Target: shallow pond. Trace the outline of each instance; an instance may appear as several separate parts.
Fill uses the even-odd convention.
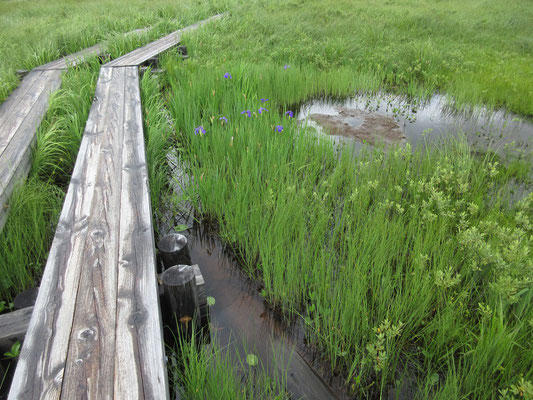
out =
[[[411,102],[399,96],[381,94],[374,96],[358,96],[342,100],[316,99],[293,108],[298,111],[298,122],[315,128],[321,133],[328,133],[336,143],[348,143],[357,149],[361,149],[363,140],[370,144],[378,142],[389,143],[410,143],[413,148],[463,132],[470,143],[481,149],[491,148],[501,153],[511,146],[511,150],[529,152],[533,144],[533,123],[515,115],[501,111],[491,112],[483,108],[475,108],[471,110],[460,112],[452,108],[444,96],[436,95],[427,101],[416,100]]]

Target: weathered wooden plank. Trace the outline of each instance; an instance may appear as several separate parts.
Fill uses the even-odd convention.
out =
[[[49,83],[48,73],[42,72],[33,72],[29,75],[37,76],[32,85],[24,94],[20,99],[0,120],[0,158],[20,126],[30,112],[33,106],[37,101]]]
[[[88,58],[93,56],[97,56],[103,53],[105,46],[100,43],[84,49],[51,62],[37,67],[33,70],[48,70],[59,69],[63,70],[68,68],[70,66],[75,66],[84,62]]]
[[[65,399],[76,399],[80,398],[95,399],[111,398],[113,394],[114,380],[114,361],[116,306],[119,223],[120,207],[122,135],[123,135],[125,70],[116,68],[112,73],[110,98],[105,114],[103,133],[100,138],[101,144],[101,155],[98,166],[88,231],[82,263],[80,281],[77,294],[74,320],[71,334],[61,397]]]
[[[98,56],[103,54],[106,48],[106,43],[100,43],[92,46],[88,48],[83,49],[75,53],[66,56],[35,68],[34,71],[41,70],[48,70],[59,69],[64,70],[71,66],[75,66],[81,64],[88,58],[92,56]],[[151,27],[146,27],[144,28],[140,28],[130,32],[123,34],[126,36],[143,33],[153,28]]]
[[[111,90],[111,70],[102,70],[97,84],[95,101],[92,106],[66,197],[41,283],[39,292],[26,337],[12,382],[9,399],[40,399],[58,398],[60,393],[72,324],[81,266],[85,257],[84,251],[86,238],[89,233],[89,223],[95,194],[99,160],[103,153],[100,139],[103,133],[104,113],[109,99],[113,97]]]
[[[28,307],[18,310],[0,315],[0,351],[2,354],[10,349],[13,344],[17,341],[23,342],[26,333],[33,309],[33,307]]]
[[[138,70],[134,68],[124,68],[127,70],[126,107],[124,126],[124,139],[122,157],[122,185],[120,223],[116,348],[115,359],[115,399],[143,398],[148,399],[168,399],[169,395],[164,357],[164,347],[158,297],[152,218],[142,123]]]
[[[222,13],[214,16],[187,27],[174,32],[160,39],[146,45],[140,48],[106,64],[106,66],[118,67],[119,66],[137,66],[166,50],[179,43],[180,40],[183,33],[196,29],[200,26],[212,21],[219,19],[224,15]]]
[[[44,71],[42,79],[46,79],[46,84],[24,118],[20,122],[12,135],[11,139],[0,156],[0,229],[2,228],[7,217],[8,209],[7,205],[10,197],[16,184],[27,176],[31,165],[31,155],[36,138],[35,133],[43,118],[47,111],[51,93],[59,89],[61,82],[61,71]]]
[[[0,120],[4,120],[6,116],[14,112],[18,104],[35,83],[42,73],[38,71],[34,71],[26,75],[21,81],[19,85],[1,105],[0,103]],[[2,135],[1,130],[0,132],[0,138]]]

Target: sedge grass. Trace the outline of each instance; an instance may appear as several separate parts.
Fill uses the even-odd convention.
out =
[[[533,359],[531,351],[533,264],[532,260],[533,198],[531,194],[512,206],[500,186],[526,175],[499,164],[495,154],[474,155],[465,140],[455,139],[417,149],[401,148],[366,150],[354,158],[349,151],[339,153],[330,141],[312,134],[285,115],[287,105],[319,93],[342,94],[358,86],[358,77],[349,80],[345,71],[326,73],[314,67],[297,67],[285,70],[278,65],[237,63],[214,67],[197,62],[168,60],[165,66],[168,72],[167,91],[169,107],[193,182],[188,194],[204,217],[217,220],[221,237],[243,256],[245,270],[253,277],[262,281],[264,298],[276,309],[304,318],[309,338],[329,362],[332,371],[344,374],[347,390],[354,396],[384,397],[396,382],[409,382],[417,398],[449,398],[450,394],[475,399],[496,398],[522,379],[532,381]],[[207,133],[195,134],[195,127],[202,125]],[[259,115],[260,106],[270,109]],[[233,79],[222,77],[229,70]],[[251,109],[251,117],[240,113]],[[218,119],[226,116],[227,124]]]
[[[215,334],[210,344],[198,343],[195,334],[189,342],[180,338],[176,339],[176,347],[167,351],[171,360],[180,360],[168,369],[171,376],[171,385],[179,394],[182,398],[189,400],[219,399],[224,400],[253,400],[280,400],[289,398],[285,388],[285,378],[282,373],[273,375],[253,353],[247,353],[257,364],[248,362],[240,357],[239,353],[232,352],[232,347],[237,345],[231,342],[225,347],[220,346]]]

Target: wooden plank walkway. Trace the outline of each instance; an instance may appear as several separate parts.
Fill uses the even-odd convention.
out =
[[[46,71],[37,71],[33,70],[23,80],[21,84],[0,106],[0,229],[2,228],[7,217],[7,204],[16,183],[27,176],[31,165],[31,152],[36,139],[35,133],[48,108],[50,95],[60,87],[61,81],[61,71],[54,70]]]
[[[114,60],[106,64],[106,66],[113,67],[138,66],[150,59],[178,44],[180,42],[182,34],[196,29],[201,26],[212,21],[222,18],[224,14],[219,14],[182,29],[176,31],[162,38]]]
[[[73,54],[35,68],[24,77],[20,84],[0,106],[0,230],[2,229],[7,218],[9,199],[16,184],[27,177],[31,164],[32,146],[35,142],[35,133],[48,109],[50,94],[60,88],[61,82],[61,71],[84,62],[86,58],[95,55],[101,55],[105,49],[105,44],[98,44]],[[145,32],[152,27],[138,29],[126,34],[127,35]]]
[[[0,350],[2,354],[9,350],[16,341],[22,342],[26,333],[33,309],[33,307],[27,307],[22,309],[0,315]]]
[[[102,68],[96,91],[96,99],[92,106],[73,174],[43,277],[39,293],[11,388],[9,399],[65,398],[120,399],[132,398],[168,399],[168,391],[157,289],[153,235],[140,101],[138,68]]]
[[[169,394],[156,275],[156,262],[139,84],[139,65],[146,60],[175,45],[183,33],[221,16],[215,16],[146,46],[101,67],[96,91],[63,207],[9,394],[9,399],[168,399]]]

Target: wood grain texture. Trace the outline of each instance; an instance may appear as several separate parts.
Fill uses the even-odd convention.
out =
[[[8,97],[0,106],[0,120],[4,120],[7,114],[11,113],[15,110],[17,105],[39,77],[42,73],[38,71],[32,71],[25,76],[21,81],[19,85]],[[2,137],[2,133],[0,133],[0,137]]]
[[[94,103],[90,112],[78,156],[48,260],[35,306],[9,395],[9,399],[169,399],[161,319],[158,301],[152,219],[143,132],[138,70],[134,68],[104,68],[100,72]]]
[[[0,350],[2,354],[9,350],[16,341],[23,341],[27,330],[33,309],[33,307],[29,307],[0,315]]]
[[[103,124],[103,131],[100,137],[100,157],[99,161],[87,237],[85,243],[83,262],[77,294],[75,312],[68,353],[61,397],[67,399],[89,398],[102,399],[113,394],[116,303],[116,275],[118,251],[121,180],[121,153],[125,105],[124,100],[125,74],[123,69],[117,69],[111,72],[111,87]]]
[[[127,72],[126,107],[124,129],[121,207],[120,214],[120,228],[116,342],[115,399],[143,398],[148,399],[165,399],[169,398],[166,370],[164,358],[164,347],[156,275],[155,245],[153,234],[152,217],[142,123],[142,116],[137,68],[125,68]]]
[[[215,20],[222,18],[225,14],[219,14],[187,27],[174,32],[160,39],[150,43],[140,48],[106,64],[106,66],[110,67],[133,66],[137,66],[143,63],[149,59],[174,46],[180,42],[183,33],[196,29],[200,26]]]
[[[8,145],[22,123],[49,83],[45,72],[36,71],[27,76],[32,80],[32,85],[24,93],[20,98],[0,120],[0,156],[4,153]],[[18,97],[19,93],[14,93],[12,94]]]
[[[100,140],[104,129],[105,111],[112,96],[111,89],[111,70],[102,70],[97,84],[96,93],[97,100],[93,103],[59,221],[41,283],[39,292],[26,337],[15,373],[9,395],[9,399],[58,399],[60,394],[73,319],[81,268],[85,257],[84,250],[89,228],[98,177],[98,164],[103,154]]]

